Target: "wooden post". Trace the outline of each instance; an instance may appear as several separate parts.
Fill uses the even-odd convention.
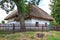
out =
[[[42,27],[42,33],[44,30],[44,28],[43,30],[44,26],[43,24]]]
[[[45,23],[46,30],[47,32],[47,23]]]
[[[15,25],[13,23],[13,33],[15,33]]]

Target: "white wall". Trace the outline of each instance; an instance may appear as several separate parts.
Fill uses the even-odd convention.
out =
[[[40,19],[31,18],[33,19],[29,20],[31,19],[25,20],[25,23],[29,23],[34,24],[37,22],[39,22],[39,24],[46,24],[44,23],[50,24],[49,21]],[[12,20],[14,19],[8,21],[11,21],[7,23],[18,23],[20,23]],[[13,21],[14,22],[12,22],[12,21]]]
[[[32,18],[31,20],[26,20],[25,23],[29,23],[36,24],[34,23],[39,22],[39,24],[46,24],[44,23],[50,24],[49,21],[45,20],[39,19]]]

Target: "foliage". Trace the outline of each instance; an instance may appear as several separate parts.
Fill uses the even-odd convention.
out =
[[[0,5],[2,9],[6,11],[7,15],[9,12],[10,10],[11,12],[14,8],[15,4],[13,1],[9,0],[2,0],[1,2],[0,0]]]
[[[27,7],[26,4],[26,3],[30,4],[29,3],[36,5],[37,4],[38,5],[40,1],[41,0],[28,0],[30,1],[24,0],[1,0],[0,3],[1,8],[3,9],[8,13],[14,9],[14,8],[16,4],[19,12],[20,10],[21,14],[23,12],[24,14],[27,10],[28,11],[26,7]]]
[[[6,21],[1,21],[2,24],[6,23],[4,22]]]
[[[51,5],[50,3],[51,11],[52,11],[51,14],[55,19],[56,24],[60,24],[60,0],[51,0]]]
[[[34,5],[39,5],[40,0],[31,0],[30,3]]]
[[[58,25],[60,24],[56,23],[56,21],[50,21],[50,24],[53,25]]]

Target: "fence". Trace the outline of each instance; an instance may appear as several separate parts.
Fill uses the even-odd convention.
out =
[[[52,30],[59,31],[60,31],[60,25],[52,25]]]
[[[0,32],[2,30],[6,31],[10,31],[15,32],[16,31],[20,31],[20,24],[0,24]],[[47,30],[47,27],[43,24],[39,24],[39,26],[37,26],[34,24],[25,24],[26,30],[27,31],[43,31]]]

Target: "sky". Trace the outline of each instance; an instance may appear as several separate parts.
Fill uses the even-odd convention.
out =
[[[45,11],[49,14],[50,14],[51,10],[48,8],[50,8],[49,4],[51,4],[50,0],[42,0],[40,3],[39,7]]]
[[[45,11],[49,14],[51,13],[49,12],[51,12],[49,8],[50,0],[41,0],[39,5],[37,6],[39,7]],[[4,21],[4,18],[9,14],[6,14],[6,12],[0,8],[0,23],[3,19]],[[16,9],[16,8],[15,7],[15,9]],[[11,13],[11,12],[10,11],[10,13]]]

